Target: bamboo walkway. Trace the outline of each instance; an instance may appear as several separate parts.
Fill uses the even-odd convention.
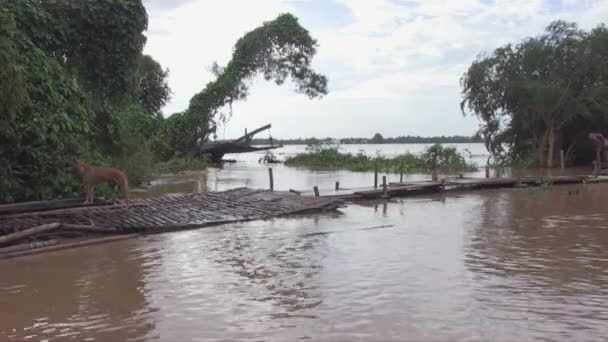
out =
[[[500,188],[523,187],[531,187],[545,185],[583,184],[586,183],[601,183],[608,182],[608,176],[589,176],[582,175],[578,176],[555,176],[533,177],[505,178],[470,178],[460,177],[446,178],[434,181],[393,182],[386,184],[382,184],[376,187],[354,188],[340,188],[337,183],[335,189],[316,189],[308,191],[291,191],[305,197],[312,196],[323,198],[339,198],[345,200],[370,199],[377,198],[403,197],[447,191],[462,191],[480,189]]]
[[[446,191],[463,191],[477,189],[540,186],[546,184],[608,183],[608,176],[551,176],[546,177],[496,178],[446,178],[435,181],[425,181],[390,183],[383,176],[383,184],[377,187],[350,189],[340,188],[337,182],[335,189],[328,190],[298,191],[292,190],[288,192],[242,188],[219,192],[191,194],[175,194],[145,199],[133,199],[129,208],[100,201],[92,205],[82,205],[80,200],[66,200],[22,203],[0,206],[0,258],[12,257],[122,239],[138,235],[204,227],[223,224],[337,209],[346,200],[363,200],[434,193]],[[272,171],[270,174],[272,187]]]
[[[339,199],[296,196],[294,193],[240,188],[222,192],[191,194],[177,194],[145,199],[133,199],[129,208],[123,205],[113,205],[103,202],[95,205],[83,206],[73,201],[53,201],[0,206],[0,257],[8,257],[29,254],[32,250],[43,251],[52,244],[71,243],[88,238],[111,235],[146,234],[195,228],[275,217],[336,209],[343,202]]]

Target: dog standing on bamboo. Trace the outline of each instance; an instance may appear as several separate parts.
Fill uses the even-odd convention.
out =
[[[117,169],[108,167],[98,167],[90,165],[81,160],[77,160],[71,165],[72,172],[82,177],[85,195],[85,200],[84,204],[92,203],[94,199],[94,186],[100,183],[107,182],[111,185],[118,186],[122,193],[128,207],[129,206],[128,193],[128,180],[126,174]],[[113,201],[115,196],[113,192]]]

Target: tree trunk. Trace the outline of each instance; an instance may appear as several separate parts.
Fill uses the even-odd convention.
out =
[[[47,231],[56,229],[60,227],[61,223],[56,222],[54,223],[45,224],[38,226],[34,227],[25,229],[1,236],[0,237],[0,245],[11,243],[27,237]]]
[[[553,126],[550,126],[549,131],[548,143],[547,162],[546,164],[547,168],[552,168],[553,166],[554,153],[555,137],[555,131]]]
[[[546,133],[542,135],[542,136],[536,147],[537,149],[536,154],[537,152],[537,166],[541,168],[545,166],[545,147],[547,139],[547,133]]]

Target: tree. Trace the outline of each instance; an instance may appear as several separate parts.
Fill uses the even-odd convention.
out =
[[[85,155],[92,159],[108,159],[101,154],[97,139],[116,140],[109,136],[116,133],[114,111],[131,101],[136,86],[134,69],[145,41],[143,33],[147,26],[147,15],[140,0],[24,1],[3,1],[0,10],[0,139],[0,202],[48,198],[74,190],[76,184],[67,179],[63,170],[66,161]]]
[[[139,88],[138,101],[146,110],[154,116],[162,119],[162,115],[161,110],[170,98],[171,91],[167,82],[167,79],[169,71],[165,69],[150,56],[144,55],[140,58],[139,69],[140,78],[139,81]]]
[[[237,41],[231,59],[225,67],[214,66],[213,70],[217,77],[214,81],[208,83],[202,91],[191,98],[188,109],[179,115],[181,123],[185,123],[185,130],[179,132],[179,136],[171,139],[180,141],[177,145],[183,153],[193,152],[199,143],[204,141],[216,131],[218,123],[229,120],[231,106],[234,101],[245,99],[248,94],[250,81],[258,74],[262,74],[267,81],[273,80],[280,86],[289,76],[295,83],[297,92],[306,94],[310,98],[321,97],[327,93],[327,78],[313,71],[309,66],[316,51],[317,42],[309,35],[308,31],[300,26],[296,17],[290,14],[283,14],[274,19],[247,33]]]
[[[584,129],[592,129],[591,122],[605,116],[607,107],[605,98],[606,82],[606,30],[602,25],[590,32],[581,31],[575,24],[557,21],[550,24],[544,33],[536,37],[527,39],[515,46],[509,45],[496,49],[492,54],[479,56],[461,79],[463,98],[461,105],[463,112],[467,109],[477,115],[481,122],[480,132],[496,163],[522,162],[532,160],[539,166],[553,167],[557,148],[569,151],[569,155],[582,148],[580,142],[587,133]]]
[[[384,142],[384,140],[383,136],[379,133],[375,133],[370,142],[376,144],[380,144]]]

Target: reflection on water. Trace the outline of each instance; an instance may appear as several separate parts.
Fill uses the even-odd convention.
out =
[[[608,185],[588,184],[541,189],[497,190],[349,206],[338,214],[276,219],[158,235],[40,256],[0,261],[0,340],[44,339],[62,334],[80,341],[91,337],[101,341],[157,338],[169,341],[207,339],[296,340],[479,340],[505,341],[522,340],[602,340],[608,332],[608,212],[606,208]]]

